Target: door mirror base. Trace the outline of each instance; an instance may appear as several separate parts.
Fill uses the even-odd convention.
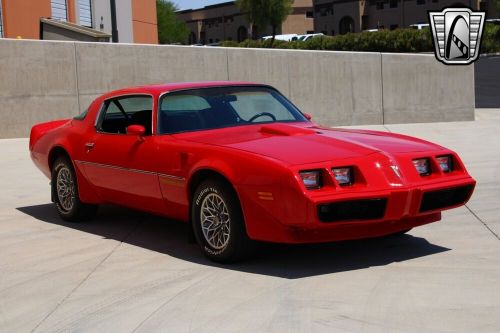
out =
[[[145,134],[145,130],[144,126],[140,125],[129,125],[131,126],[127,126],[126,131],[127,135],[133,135],[138,136],[138,138],[142,140],[142,139]]]

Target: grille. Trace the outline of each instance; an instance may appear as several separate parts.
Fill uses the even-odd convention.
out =
[[[424,193],[420,208],[420,212],[424,212],[439,209],[453,206],[465,203],[465,202],[470,196],[474,186],[468,185],[469,186],[464,186],[429,192]]]
[[[318,205],[318,218],[323,222],[336,222],[341,221],[364,220],[369,220],[380,219],[384,217],[387,204],[387,199],[383,198],[379,198],[375,199],[365,199],[361,200],[347,201]]]

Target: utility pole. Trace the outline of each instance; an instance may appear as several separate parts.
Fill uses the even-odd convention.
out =
[[[114,43],[118,43],[119,39],[117,27],[116,8],[116,1],[114,0],[110,0],[111,17],[112,35],[112,42]]]

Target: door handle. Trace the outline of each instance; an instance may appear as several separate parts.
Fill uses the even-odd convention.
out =
[[[95,143],[91,142],[87,143],[85,145],[87,152],[93,149],[95,145]]]

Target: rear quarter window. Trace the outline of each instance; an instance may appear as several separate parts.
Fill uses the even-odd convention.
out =
[[[80,114],[79,115],[74,117],[73,119],[76,120],[84,120],[90,108],[91,107],[89,107]]]

